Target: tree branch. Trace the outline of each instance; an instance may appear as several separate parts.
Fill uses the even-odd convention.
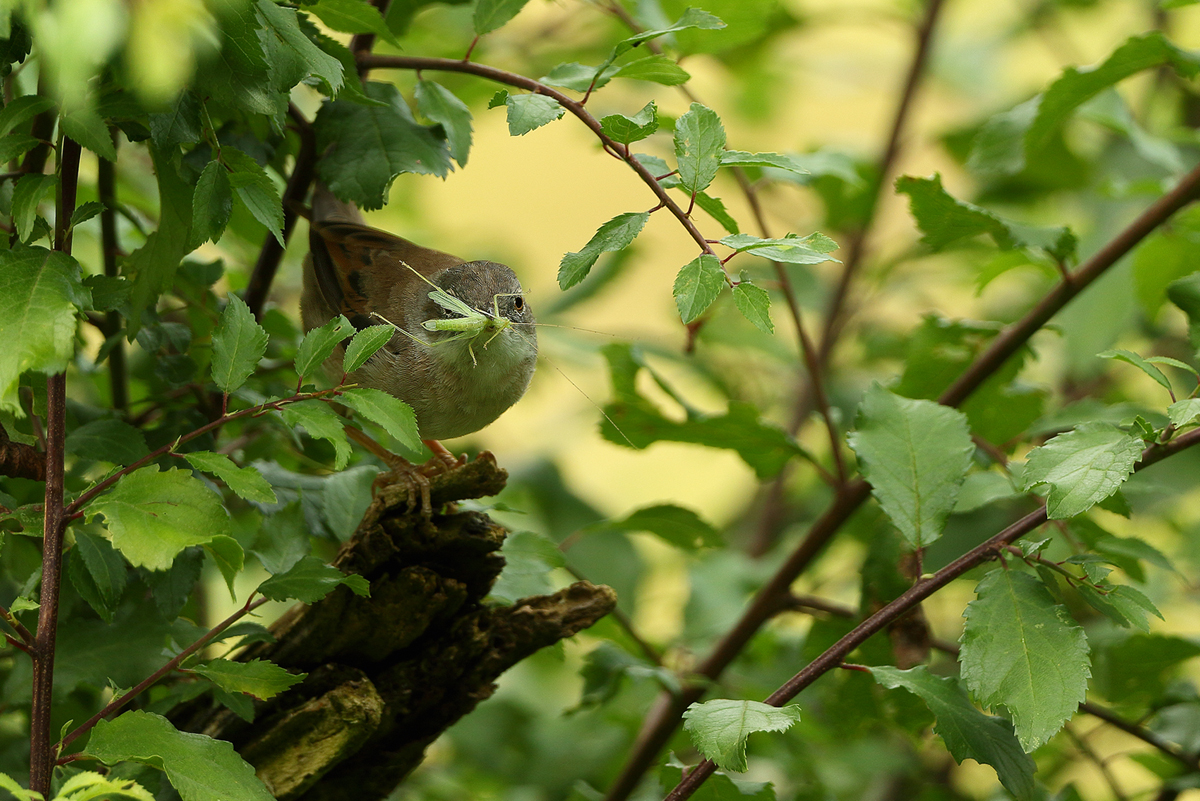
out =
[[[98,162],[97,188],[98,198],[105,208],[100,212],[101,246],[104,274],[109,277],[116,277],[118,273],[117,259],[119,251],[119,244],[116,226],[116,211],[115,164],[101,157]],[[121,315],[116,309],[107,311],[102,328],[105,338],[114,340],[108,355],[112,406],[124,415],[128,412],[128,389],[125,342],[117,335],[121,327]],[[119,137],[114,137],[114,142],[119,142]]]

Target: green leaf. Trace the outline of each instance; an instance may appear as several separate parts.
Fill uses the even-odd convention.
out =
[[[214,475],[227,485],[235,494],[246,500],[264,504],[274,504],[278,501],[272,488],[260,472],[251,467],[238,468],[228,456],[208,451],[195,451],[183,455],[185,459],[196,469]]]
[[[704,192],[698,192],[695,197],[696,205],[711,216],[728,232],[732,234],[739,234],[739,227],[735,219],[727,212],[723,203],[720,199],[710,196]]]
[[[489,599],[511,605],[522,598],[548,594],[554,590],[548,574],[555,569],[564,566],[565,560],[556,543],[542,535],[527,530],[511,533],[504,541],[500,554],[506,563],[499,577],[489,592]]]
[[[312,438],[329,440],[335,450],[335,469],[340,470],[345,467],[351,453],[351,449],[345,431],[345,420],[337,414],[323,401],[312,399],[284,405],[280,411],[284,420],[290,426],[302,425]]]
[[[466,104],[446,88],[432,81],[419,80],[415,90],[418,111],[427,118],[441,125],[445,133],[450,155],[461,167],[465,167],[472,143],[472,116]]]
[[[132,798],[138,801],[154,801],[154,796],[135,781],[128,779],[111,779],[96,772],[84,771],[70,776],[60,787],[53,801],[90,801],[95,798],[110,799],[116,797]]]
[[[673,286],[673,292],[678,310],[684,323],[691,323],[696,319],[709,307],[719,294],[725,282],[726,277],[719,260],[715,256],[708,254],[702,254],[679,270]]]
[[[728,774],[718,770],[713,773],[696,791],[691,797],[697,801],[777,801],[774,786],[769,782],[755,782],[742,779],[735,779]],[[682,781],[684,777],[692,768],[684,764],[672,754],[659,772],[660,795],[665,796]],[[582,799],[573,798],[569,801],[582,801]]]
[[[722,769],[742,772],[747,769],[746,752],[746,740],[749,734],[757,731],[778,732],[785,731],[800,720],[799,706],[792,705],[781,708],[758,702],[717,699],[702,703],[692,703],[683,714],[684,725],[698,751]]]
[[[477,0],[473,16],[473,22],[475,33],[481,35],[491,32],[501,27],[511,20],[526,4],[529,0]]]
[[[940,174],[935,174],[932,178],[899,177],[896,182],[896,192],[909,195],[911,211],[923,234],[922,241],[936,252],[961,239],[987,234],[992,237],[998,247],[1004,250],[1019,248],[1042,250],[1060,262],[1074,256],[1077,242],[1074,234],[1067,227],[1036,227],[1009,221],[994,213],[973,204],[957,200],[943,189]]]
[[[602,253],[619,251],[629,246],[642,230],[649,217],[649,212],[631,212],[619,215],[603,224],[580,251],[565,254],[560,263],[558,274],[559,287],[564,291],[579,283],[586,277],[597,260]]]
[[[67,451],[83,458],[123,465],[129,465],[148,455],[149,451],[142,431],[120,420],[113,418],[102,418],[86,424],[70,432],[66,439],[66,447]]]
[[[128,324],[129,334],[134,336],[141,325],[141,316],[146,308],[156,302],[158,296],[172,285],[181,260],[189,250],[190,229],[194,187],[180,177],[177,167],[168,154],[151,147],[150,152],[157,180],[160,205],[158,228],[148,236],[143,246],[131,254],[122,272],[134,279]]]
[[[0,340],[8,344],[0,352],[0,409],[24,416],[16,395],[20,375],[30,369],[50,374],[64,371],[74,352],[77,311],[90,306],[89,291],[81,284],[79,264],[70,256],[41,248],[29,248],[18,251],[0,250]]]
[[[197,247],[207,241],[215,242],[219,241],[229,220],[232,211],[233,189],[226,168],[219,162],[214,160],[209,162],[198,179],[193,196],[193,225],[191,233],[190,247]]]
[[[496,91],[492,98],[489,100],[488,109],[495,109],[506,105],[509,93],[506,89],[501,89]]]
[[[1022,477],[1022,489],[1027,491],[1041,485],[1048,485],[1050,489],[1047,501],[1047,516],[1051,519],[1069,518],[1082,513],[1114,493],[1133,471],[1134,465],[1141,460],[1143,446],[1140,438],[1106,423],[1090,422],[1079,425],[1075,430],[1057,436],[1030,453]]]
[[[734,286],[732,292],[735,304],[744,317],[760,330],[768,334],[774,334],[774,326],[769,314],[770,302],[770,295],[766,290],[751,283],[744,277]]]
[[[720,154],[720,166],[774,168],[784,170],[799,175],[807,175],[811,172],[804,164],[804,158],[776,153],[752,153],[743,151],[727,150]]]
[[[119,603],[127,582],[127,563],[106,539],[83,531],[75,531],[76,544],[73,553],[77,555],[86,569],[105,607],[110,610],[115,609]],[[108,622],[112,621],[111,612],[108,617]]]
[[[21,242],[28,243],[36,229],[34,225],[38,205],[45,196],[56,184],[55,176],[31,173],[22,176],[15,182],[11,203],[13,223]]]
[[[388,434],[410,450],[420,450],[422,443],[418,430],[414,412],[410,406],[389,393],[374,388],[357,387],[344,390],[340,397],[340,401],[368,419],[380,425]]]
[[[1168,408],[1168,415],[1171,423],[1177,428],[1192,424],[1200,417],[1200,398],[1189,398],[1171,404]]]
[[[282,247],[284,243],[282,232],[284,217],[279,189],[259,163],[241,151],[228,147],[223,147],[221,151],[221,159],[232,171],[228,177],[229,184],[236,192],[238,197],[255,218],[271,232]],[[273,6],[270,0],[261,0]]]
[[[535,93],[508,94],[505,100],[507,111],[507,122],[510,135],[515,136],[523,135],[562,117],[566,110],[553,97]]]
[[[284,573],[310,552],[311,546],[310,539],[301,503],[297,501],[286,506],[265,518],[252,551],[266,570],[272,574]]]
[[[127,303],[130,297],[132,287],[131,282],[123,278],[103,275],[92,275],[83,280],[83,285],[92,295],[92,307],[95,311],[102,312],[116,309]]]
[[[308,675],[304,673],[294,674],[269,661],[254,659],[248,662],[236,662],[225,659],[214,659],[190,670],[205,677],[224,690],[231,693],[243,693],[260,700],[265,700],[273,697],[299,683]]]
[[[654,101],[650,101],[641,110],[631,117],[620,114],[614,114],[603,117],[600,121],[602,132],[618,143],[627,145],[633,142],[642,140],[653,134],[658,128],[657,106]]]
[[[1165,620],[1162,614],[1148,597],[1138,590],[1127,585],[1106,584],[1097,590],[1083,583],[1077,586],[1081,596],[1092,606],[1122,627],[1134,627],[1149,633],[1149,614]]]
[[[690,80],[691,75],[678,65],[675,60],[663,55],[652,55],[623,64],[613,75],[619,77],[649,81],[668,86],[680,85]]]
[[[1156,367],[1146,359],[1135,353],[1122,349],[1110,349],[1097,354],[1098,358],[1113,359],[1122,361],[1137,367],[1171,393],[1173,389],[1167,377]]]
[[[724,22],[709,12],[695,8],[687,8],[676,22],[664,28],[645,31],[625,39],[616,46],[610,59],[611,61],[640,44],[665,35],[689,29],[718,30],[726,27]]]
[[[346,348],[343,360],[343,371],[348,374],[358,369],[390,341],[395,332],[393,326],[384,324],[370,327],[357,331]]]
[[[232,529],[229,518],[218,496],[186,470],[172,469],[161,472],[153,464],[124,476],[109,492],[94,499],[86,508],[88,521],[103,513],[114,546],[134,565],[156,570],[168,570],[176,555],[188,546],[206,543],[218,536],[229,535]]]
[[[0,138],[0,161],[11,161],[21,157],[27,152],[40,144],[39,140],[29,135],[21,133],[16,133]]]
[[[314,556],[305,556],[297,562],[286,572],[275,575],[263,582],[257,591],[264,596],[276,601],[297,600],[303,603],[314,603],[324,597],[338,586],[344,584],[354,593],[363,597],[369,597],[369,582],[361,575],[347,575]]]
[[[163,717],[138,710],[126,711],[112,721],[100,720],[92,731],[83,753],[108,765],[131,761],[145,764],[165,772],[169,781],[184,801],[273,801],[273,797],[254,773],[254,769],[237,754],[230,743],[198,734],[180,732]]]
[[[1058,731],[1085,698],[1090,673],[1087,641],[1083,630],[1071,620],[1065,609],[1057,604],[1041,582],[1014,569],[997,568],[986,575],[977,586],[977,599],[967,605],[960,657],[963,680],[984,707],[1005,707],[1011,717],[1020,743],[1026,752],[1032,751]]]
[[[238,541],[232,537],[223,535],[214,537],[204,544],[205,551],[212,557],[227,585],[230,595],[231,602],[236,602],[235,581],[237,576],[242,570],[244,566],[244,551]]]
[[[62,133],[94,153],[111,162],[116,162],[116,150],[107,125],[98,113],[93,109],[84,107],[75,110],[61,118],[60,124]]]
[[[865,477],[872,484],[872,493],[913,549],[926,547],[941,536],[947,517],[954,508],[960,487],[970,466],[974,448],[966,418],[962,413],[927,400],[913,400],[896,395],[875,383],[865,394],[859,408],[856,429],[849,436],[849,443],[856,453]]]
[[[256,33],[263,46],[266,60],[275,76],[278,89],[288,89],[310,75],[325,80],[333,94],[337,93],[343,85],[343,67],[340,61],[318,48],[301,30],[296,11],[276,4],[270,0],[258,0],[255,6],[262,28]]]
[[[675,151],[682,188],[689,193],[703,191],[715,178],[726,142],[725,131],[717,114],[699,103],[692,103],[689,110],[676,121],[674,139]]]
[[[212,337],[212,372],[214,381],[222,392],[228,394],[241,387],[254,372],[266,351],[268,340],[267,332],[256,321],[248,306],[238,296],[231,294]]]
[[[1022,750],[1010,722],[1002,718],[985,715],[972,704],[963,690],[953,678],[933,676],[924,665],[908,670],[887,666],[868,666],[868,670],[879,684],[890,689],[902,688],[920,697],[936,718],[935,732],[941,736],[949,752],[960,765],[967,758],[992,766],[1004,787],[1021,801],[1034,798],[1035,783],[1033,777],[1036,767],[1032,758]]]
[[[575,62],[570,62],[557,65],[545,76],[538,81],[551,86],[566,88],[582,93],[587,91],[590,87],[598,90],[607,84],[620,68],[615,66],[610,66],[598,73],[598,67],[585,65]],[[503,100],[497,104],[494,100],[489,109],[503,105]]]
[[[69,224],[69,229],[73,229],[79,225],[101,214],[105,209],[105,205],[98,201],[89,201],[78,206],[72,214]]]
[[[372,4],[361,0],[320,0],[315,5],[307,6],[303,9],[315,15],[332,30],[351,34],[364,33],[374,34],[396,47],[400,47],[399,41],[388,27],[384,18],[379,9]]]
[[[301,342],[295,360],[296,371],[302,381],[306,381],[330,357],[337,345],[354,334],[355,329],[342,314],[321,326],[309,331]]]
[[[392,181],[401,173],[431,174],[444,178],[452,168],[447,141],[433,129],[418,124],[396,86],[370,81],[364,85],[364,94],[383,105],[364,105],[343,100],[328,102],[323,105],[314,122],[318,150],[322,155],[317,166],[318,176],[338,198],[354,202],[365,211],[383,207]]]
[[[51,98],[39,95],[25,95],[15,98],[0,108],[0,136],[5,136],[37,115],[54,108],[54,102]]]
[[[805,237],[790,233],[783,238],[765,239],[747,234],[734,234],[720,239],[722,244],[735,250],[779,262],[799,264],[816,264],[828,261],[840,261],[827,254],[838,248],[838,244],[818,231]]]
[[[176,146],[196,143],[200,141],[202,135],[201,108],[199,101],[193,92],[185,91],[180,94],[171,110],[167,112],[149,114],[149,125],[153,142],[160,151],[169,151]]]
[[[618,521],[601,524],[605,527],[629,532],[646,531],[681,549],[693,551],[702,548],[722,547],[724,541],[719,531],[692,510],[670,504],[661,504],[640,509]]]

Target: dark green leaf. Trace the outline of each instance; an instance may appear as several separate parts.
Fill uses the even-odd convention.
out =
[[[180,145],[200,142],[202,129],[200,103],[192,91],[186,91],[180,94],[173,107],[169,112],[149,114],[149,124],[152,138],[157,148],[163,151],[168,151]]]
[[[954,508],[960,487],[971,464],[974,447],[965,416],[960,412],[929,401],[903,398],[875,384],[866,393],[860,406],[855,430],[848,438],[859,459],[864,475],[872,485],[872,492],[890,518],[913,548],[923,548],[940,537],[948,516]]]
[[[466,165],[472,141],[472,116],[466,104],[444,87],[432,81],[422,80],[416,85],[415,94],[419,112],[430,120],[440,124],[445,132],[450,154],[461,167]]]
[[[600,119],[602,132],[620,144],[627,144],[644,139],[653,134],[658,128],[657,105],[652,101],[631,117],[620,114],[609,115]]]
[[[501,27],[513,18],[526,4],[529,0],[477,0],[473,16],[474,29],[476,34],[481,35],[491,32]]]
[[[273,797],[254,773],[254,768],[240,758],[230,743],[198,734],[180,732],[163,717],[138,710],[126,711],[112,721],[100,720],[92,731],[84,753],[108,765],[131,761],[145,764],[165,771],[168,779],[184,801],[273,801]]]
[[[69,224],[69,228],[73,229],[77,226],[89,220],[103,212],[105,208],[103,203],[96,201],[90,201],[77,206],[72,214]]]
[[[325,81],[335,95],[343,84],[343,67],[340,61],[318,48],[302,31],[295,11],[276,4],[270,0],[257,0],[255,6],[262,28],[257,32],[264,49],[266,60],[275,75],[278,89],[288,89],[309,76],[315,76]]]
[[[345,389],[340,397],[340,401],[368,419],[380,425],[388,434],[410,450],[420,450],[422,443],[417,428],[415,414],[410,406],[392,395],[378,389],[362,387]]]
[[[204,676],[225,691],[232,693],[243,693],[260,700],[265,700],[271,698],[301,682],[308,675],[304,673],[294,674],[271,662],[259,659],[254,659],[247,662],[236,662],[225,659],[214,659],[202,665],[191,669],[195,673]]]
[[[11,161],[19,158],[27,152],[40,144],[39,140],[29,135],[21,133],[15,133],[0,138],[0,161]]]
[[[158,228],[148,236],[144,245],[131,255],[123,268],[123,273],[134,280],[128,328],[132,335],[140,328],[142,314],[146,308],[154,303],[162,292],[171,286],[182,258],[189,250],[191,215],[194,187],[180,177],[177,167],[169,156],[151,146],[150,151],[157,179],[160,205]]]
[[[669,86],[679,85],[687,82],[691,76],[672,59],[662,55],[652,55],[623,64],[613,75],[619,77],[649,81]]]
[[[1045,742],[1073,715],[1085,695],[1090,674],[1087,641],[1083,631],[1035,578],[1011,569],[997,568],[988,573],[977,587],[977,599],[967,606],[960,658],[963,679],[984,707],[1005,707],[1010,714],[1022,747],[1028,752]]]
[[[141,570],[142,579],[150,589],[159,612],[165,620],[172,621],[177,618],[200,580],[204,563],[204,550],[198,547],[189,547],[177,555],[171,564],[170,568],[164,571]]]
[[[369,596],[369,584],[366,579],[358,575],[346,575],[334,567],[313,556],[305,556],[286,572],[273,576],[265,581],[257,590],[262,595],[275,601],[295,600],[311,604],[324,597],[338,586],[344,584],[355,594],[365,597]]]
[[[112,418],[101,418],[79,427],[68,434],[66,441],[67,451],[83,458],[123,465],[129,465],[150,454],[142,431],[120,420]]]
[[[219,241],[229,220],[232,210],[233,189],[226,168],[219,162],[214,160],[209,162],[198,179],[193,196],[193,223],[190,247],[197,247],[207,241],[215,242]]]
[[[214,475],[228,486],[230,490],[242,498],[256,503],[269,504],[277,503],[277,499],[273,490],[261,473],[251,467],[238,468],[228,456],[207,451],[195,451],[183,455],[193,468]]]
[[[76,531],[73,554],[79,558],[84,565],[107,609],[112,610],[116,608],[125,589],[127,578],[127,566],[125,561],[106,539],[81,531]],[[108,617],[108,623],[112,620],[111,613]]]
[[[670,504],[662,504],[640,509],[620,520],[601,525],[629,532],[642,531],[651,532],[671,544],[686,550],[696,550],[702,548],[719,547],[725,543],[719,531],[692,510]]]
[[[310,540],[302,506],[299,502],[294,502],[265,518],[252,551],[269,573],[277,574],[286,572],[310,551]]]
[[[1168,379],[1159,369],[1140,355],[1124,349],[1110,349],[1097,354],[1098,358],[1112,359],[1125,362],[1138,368],[1170,392],[1172,388]]]
[[[302,426],[312,438],[329,440],[335,450],[335,468],[339,470],[345,467],[351,453],[351,449],[345,433],[345,420],[334,412],[326,403],[315,399],[292,403],[282,407],[281,413],[285,422],[290,426]]]
[[[764,333],[774,334],[774,326],[769,314],[770,302],[770,295],[766,290],[751,283],[744,277],[734,286],[732,292],[735,304],[744,317]]]
[[[123,278],[103,275],[93,275],[87,277],[83,283],[85,288],[90,291],[92,298],[92,307],[95,311],[103,312],[119,308],[128,302],[132,287],[131,282]]]
[[[84,147],[109,161],[116,161],[116,150],[107,125],[98,113],[90,108],[79,108],[61,118],[60,123],[63,134],[73,139]]]
[[[214,381],[222,392],[228,394],[241,387],[257,367],[259,361],[266,352],[268,337],[266,332],[256,321],[248,306],[238,296],[231,294],[212,337],[213,350],[211,367]]]
[[[346,33],[373,33],[394,46],[399,47],[399,42],[388,27],[380,11],[373,4],[359,0],[319,0],[315,5],[307,6],[303,9],[313,14],[333,30]]]
[[[507,111],[507,122],[510,135],[515,136],[523,135],[562,117],[565,111],[558,101],[549,96],[533,93],[509,94],[505,100]]]
[[[175,556],[186,547],[208,542],[215,537],[230,534],[231,526],[228,516],[218,497],[187,470],[173,469],[161,472],[152,464],[126,475],[109,492],[94,499],[85,509],[88,521],[103,513],[114,546],[135,566],[143,566],[153,570],[164,570],[170,567]]]
[[[745,771],[747,767],[745,747],[748,734],[759,731],[776,732],[785,731],[800,720],[799,706],[792,705],[781,708],[758,702],[717,699],[708,702],[691,704],[684,713],[684,728],[688,731],[697,750],[724,770]]]
[[[1149,598],[1138,590],[1127,585],[1113,585],[1106,582],[1096,589],[1084,584],[1078,586],[1079,593],[1089,604],[1119,625],[1125,627],[1134,627],[1149,633],[1149,614],[1165,620],[1161,613]]]
[[[388,343],[396,331],[391,325],[378,325],[368,327],[355,333],[345,352],[342,369],[347,374],[356,370],[364,364],[377,352]]]
[[[711,254],[703,254],[680,269],[673,286],[673,292],[678,310],[684,323],[691,323],[696,319],[709,307],[719,294],[726,280],[726,276],[718,259]]]
[[[11,201],[13,223],[21,242],[29,242],[36,229],[34,223],[37,216],[37,207],[44,197],[56,184],[55,176],[36,173],[22,175],[15,183]]]
[[[261,166],[252,158],[233,148],[226,147],[221,149],[221,158],[232,171],[228,176],[229,185],[235,190],[237,195],[254,217],[268,229],[280,244],[284,244],[282,232],[284,217],[279,189]],[[270,0],[261,0],[273,6]]]
[[[0,136],[5,136],[37,115],[54,108],[54,101],[48,97],[37,95],[26,95],[15,98],[0,108]]]
[[[1022,749],[1014,734],[1012,723],[1002,718],[985,715],[972,704],[966,694],[953,678],[933,676],[924,665],[906,671],[887,666],[867,667],[878,683],[890,689],[903,688],[922,698],[936,718],[935,730],[943,739],[950,753],[958,763],[969,758],[994,768],[1002,784],[1020,801],[1034,798],[1035,783],[1033,777],[1036,767],[1034,761]]]
[[[303,382],[315,373],[341,342],[353,335],[355,329],[342,314],[321,326],[311,330],[306,334],[297,351],[295,363],[296,371]]]
[[[586,92],[589,88],[598,89],[606,85],[619,69],[615,66],[609,66],[598,74],[598,67],[585,65],[574,62],[570,62],[557,65],[545,76],[538,81],[551,86],[567,88],[581,93]],[[496,107],[503,103],[497,103],[488,107]]]
[[[567,253],[562,259],[559,267],[558,280],[560,288],[566,290],[583,280],[602,253],[619,251],[629,246],[641,231],[649,218],[649,212],[631,212],[619,215],[602,225],[584,247],[578,252]]]
[[[1073,431],[1058,435],[1042,446],[1031,452],[1022,476],[1024,490],[1048,484],[1050,490],[1047,500],[1047,514],[1050,519],[1064,519],[1080,514],[1114,493],[1133,471],[1134,465],[1141,460],[1142,442],[1139,437],[1126,433],[1108,423],[1083,423]]]
[[[720,199],[710,196],[703,191],[695,195],[696,205],[711,216],[730,234],[738,234],[740,229],[736,221],[727,211],[723,203]]]
[[[716,176],[726,141],[725,131],[717,114],[699,103],[692,103],[690,109],[676,121],[674,139],[675,151],[682,188],[689,193],[703,191]]]

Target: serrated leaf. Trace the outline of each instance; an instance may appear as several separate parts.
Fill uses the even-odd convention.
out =
[[[202,135],[201,110],[199,100],[191,90],[180,93],[170,111],[149,114],[149,125],[153,142],[159,150],[168,151],[177,146],[199,142]]]
[[[902,688],[920,697],[936,718],[935,732],[941,736],[949,752],[959,764],[967,758],[993,766],[1002,784],[1020,801],[1034,798],[1035,783],[1033,777],[1036,767],[1032,758],[1022,750],[1010,722],[1002,718],[985,715],[972,704],[963,690],[953,678],[933,676],[924,665],[908,670],[887,666],[868,666],[867,668],[879,684],[890,689]]]
[[[1119,360],[1135,366],[1169,391],[1172,391],[1172,387],[1166,376],[1155,366],[1146,359],[1135,353],[1122,349],[1109,349],[1096,354],[1100,358]]]
[[[364,364],[377,352],[390,341],[395,332],[393,326],[384,324],[370,327],[357,331],[346,348],[343,360],[343,371],[348,374],[356,370]]]
[[[654,101],[650,101],[638,112],[632,116],[627,116],[620,114],[613,114],[602,117],[600,121],[602,132],[618,143],[626,145],[646,138],[654,133],[658,128],[657,106]]]
[[[965,414],[930,401],[904,398],[888,391],[876,383],[865,394],[859,408],[856,428],[847,439],[857,455],[865,478],[871,483],[873,495],[913,548],[923,548],[940,538],[948,516],[954,508],[960,487],[971,464],[974,448]]]
[[[807,175],[811,172],[804,164],[803,157],[796,157],[784,154],[768,152],[764,153],[752,153],[744,151],[726,150],[720,154],[720,166],[755,167],[780,169],[799,175]]]
[[[129,465],[148,455],[149,451],[142,431],[120,420],[113,418],[102,418],[83,425],[69,433],[66,440],[67,451],[83,458],[123,465]]]
[[[1069,518],[1086,511],[1115,492],[1133,471],[1134,465],[1141,460],[1143,446],[1140,438],[1106,423],[1090,422],[1079,425],[1075,430],[1057,436],[1030,453],[1022,475],[1022,489],[1029,490],[1046,484],[1050,489],[1047,499],[1047,516],[1051,519]]]
[[[749,282],[744,278],[734,286],[732,292],[736,307],[754,326],[765,333],[774,334],[774,326],[769,314],[770,302],[770,295],[766,290]]]
[[[488,109],[495,109],[506,105],[509,92],[503,88],[495,92],[488,104]]]
[[[273,797],[254,773],[254,769],[237,754],[230,743],[198,734],[180,732],[163,717],[138,710],[125,712],[111,721],[100,720],[92,731],[83,753],[108,765],[131,761],[145,764],[165,772],[169,781],[184,801],[273,801]]]
[[[321,599],[338,586],[344,584],[354,593],[363,597],[369,597],[369,584],[364,577],[357,575],[346,575],[334,567],[313,556],[305,556],[293,565],[287,572],[274,575],[261,584],[257,591],[264,596],[276,601],[295,600],[310,604]]]
[[[334,412],[327,404],[319,400],[311,399],[285,405],[280,410],[284,420],[290,426],[302,425],[312,438],[329,440],[335,450],[335,469],[341,470],[348,461],[351,451],[345,430],[345,420]]]
[[[1119,625],[1125,627],[1134,627],[1146,632],[1150,630],[1148,616],[1153,615],[1165,621],[1162,614],[1148,597],[1138,590],[1127,585],[1108,585],[1098,589],[1085,585],[1078,586],[1079,593],[1089,604]]]
[[[698,751],[722,769],[742,772],[747,769],[745,746],[748,735],[758,731],[776,732],[785,731],[800,720],[799,706],[793,705],[780,708],[759,702],[718,699],[707,702],[691,704],[683,714],[684,725]]]
[[[214,160],[209,162],[198,179],[193,196],[193,225],[189,246],[194,248],[208,241],[216,242],[220,240],[232,212],[233,190],[226,168],[219,162]]]
[[[114,546],[134,565],[156,570],[168,570],[176,555],[188,546],[203,544],[218,536],[228,536],[232,529],[229,518],[218,496],[186,470],[174,469],[163,471],[152,465],[137,470],[123,477],[109,492],[94,499],[85,509],[88,520],[103,513]]]
[[[1010,713],[1020,744],[1027,753],[1048,740],[1072,716],[1085,696],[1090,672],[1087,641],[1083,631],[1055,601],[1039,580],[1011,569],[997,568],[988,573],[977,586],[977,599],[967,605],[960,657],[963,679],[982,705],[992,708],[1003,706]]]
[[[646,531],[654,534],[672,545],[687,550],[697,550],[703,548],[721,547],[724,543],[719,531],[692,510],[671,504],[661,504],[637,510],[620,520],[600,525],[624,531]]]
[[[526,4],[529,0],[477,0],[473,15],[473,22],[475,33],[481,35],[491,32],[501,27],[512,19]]]
[[[260,164],[248,155],[229,147],[223,147],[221,151],[221,159],[232,171],[228,176],[229,185],[235,190],[237,196],[256,219],[263,224],[283,247],[284,243],[282,232],[284,217],[279,189]]]
[[[343,66],[340,61],[318,48],[304,33],[299,24],[296,11],[276,4],[270,0],[259,0],[255,5],[257,17],[262,27],[255,32],[263,46],[265,57],[280,89],[286,90],[310,76],[319,78],[327,83],[332,93],[336,94],[342,87],[344,80]]]
[[[241,387],[257,367],[259,361],[265,354],[268,342],[268,336],[265,330],[258,324],[248,306],[238,296],[231,294],[212,337],[212,359],[211,368],[214,381],[222,392],[228,394]]]
[[[238,468],[228,456],[207,451],[195,451],[183,455],[185,459],[196,469],[214,475],[227,485],[231,491],[246,500],[264,504],[274,504],[278,502],[274,491],[260,472],[250,467]]]
[[[235,538],[228,536],[216,536],[204,544],[204,549],[213,560],[226,583],[231,602],[236,602],[235,579],[244,567],[244,550]]]
[[[24,95],[13,99],[0,108],[0,136],[5,136],[37,115],[54,108],[54,101],[49,97],[38,95]]]
[[[1168,408],[1168,415],[1171,423],[1177,428],[1192,424],[1200,415],[1200,398],[1189,398],[1171,404]]]
[[[0,138],[0,161],[11,161],[21,157],[27,152],[40,144],[39,140],[27,134],[15,133]]]
[[[466,165],[472,142],[472,116],[467,105],[446,88],[432,81],[420,80],[416,86],[415,93],[419,112],[427,118],[441,125],[445,133],[451,157],[461,166]]]
[[[734,234],[720,239],[722,244],[735,250],[779,262],[799,264],[816,264],[828,261],[840,261],[827,254],[839,248],[837,243],[819,232],[804,237],[794,234],[789,234],[782,238],[765,239],[747,234]]]
[[[104,204],[98,201],[90,201],[77,206],[72,214],[69,224],[69,228],[73,229],[77,226],[93,218],[103,212],[105,208]]]
[[[345,389],[340,397],[340,401],[368,419],[384,428],[388,434],[410,450],[420,450],[422,444],[413,410],[408,404],[381,390],[363,387]]]
[[[675,60],[663,55],[652,55],[626,63],[616,70],[613,77],[619,77],[649,81],[668,86],[676,86],[687,82],[691,75],[678,65]]]
[[[726,143],[725,131],[718,115],[710,109],[698,103],[692,103],[689,110],[676,121],[674,139],[675,151],[682,188],[689,193],[702,191],[713,181],[720,165],[720,159]]]
[[[115,609],[125,588],[127,579],[127,567],[125,561],[106,539],[81,531],[76,531],[74,553],[78,555],[90,576],[106,608]]]
[[[266,660],[254,659],[247,662],[236,662],[225,659],[214,659],[190,670],[205,677],[224,690],[231,693],[243,693],[260,700],[265,700],[273,697],[306,679],[307,673],[292,674],[278,665]]]
[[[60,118],[60,126],[63,133],[94,153],[111,162],[116,162],[116,150],[108,127],[102,118],[93,108],[81,107]]]
[[[81,284],[79,263],[65,254],[40,248],[0,251],[0,340],[7,344],[0,351],[0,409],[24,416],[16,396],[20,375],[30,369],[51,374],[64,371],[74,351],[77,311],[90,306],[90,292]]]
[[[21,242],[28,243],[36,229],[34,225],[38,205],[45,196],[56,184],[55,176],[32,173],[22,176],[15,182],[12,195],[11,208],[13,223]]]
[[[715,256],[708,254],[703,254],[680,269],[673,286],[673,294],[683,322],[690,323],[696,319],[709,307],[719,294],[725,282],[726,277],[719,260]]]
[[[585,65],[575,62],[569,62],[557,65],[546,75],[539,79],[539,82],[552,86],[566,88],[582,93],[590,88],[599,89],[607,84],[620,68],[611,65],[598,74],[598,67]],[[504,104],[493,101],[494,105],[488,105],[492,108]]]
[[[566,110],[554,98],[536,93],[523,93],[519,94],[510,94],[504,99],[507,110],[507,122],[510,135],[515,136],[523,135],[562,117]]]
[[[634,212],[618,215],[602,225],[584,247],[580,251],[565,254],[560,263],[558,278],[560,289],[566,290],[582,281],[587,275],[596,261],[602,253],[619,251],[629,246],[642,230],[649,217],[649,212]]]
[[[940,175],[936,174],[930,178],[901,177],[896,180],[896,192],[909,195],[911,211],[923,234],[922,241],[936,252],[961,239],[988,234],[1000,249],[1029,248],[1041,250],[1062,262],[1075,254],[1077,239],[1067,227],[1036,227],[1009,221],[986,209],[954,198],[942,188]]]
[[[374,34],[396,47],[400,47],[399,41],[388,27],[384,18],[379,9],[372,4],[361,0],[320,0],[315,5],[307,6],[303,9],[315,15],[332,30],[351,34],[366,33]]]
[[[363,210],[377,209],[384,205],[388,191],[396,176],[402,173],[430,174],[445,178],[452,168],[448,142],[432,129],[418,124],[397,88],[390,84],[367,82],[363,87],[365,95],[382,105],[364,105],[342,100],[324,103],[314,122],[318,150],[322,155],[317,166],[318,176],[338,198],[355,202]]]
[[[295,362],[296,371],[303,382],[315,373],[341,342],[354,334],[355,329],[342,314],[325,324],[308,332],[298,347]]]
[[[566,563],[556,543],[542,535],[527,530],[511,533],[504,541],[500,553],[505,560],[505,565],[499,577],[489,592],[489,599],[511,605],[522,598],[549,594],[554,588],[548,574]]]
[[[131,798],[137,801],[154,801],[154,796],[136,782],[128,779],[113,779],[91,771],[84,771],[71,776],[63,782],[53,801],[89,801],[96,798],[108,800],[119,797]]]

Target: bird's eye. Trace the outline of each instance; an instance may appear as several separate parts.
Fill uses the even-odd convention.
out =
[[[514,307],[517,311],[524,309],[524,302],[522,297],[519,296],[514,299]]]

